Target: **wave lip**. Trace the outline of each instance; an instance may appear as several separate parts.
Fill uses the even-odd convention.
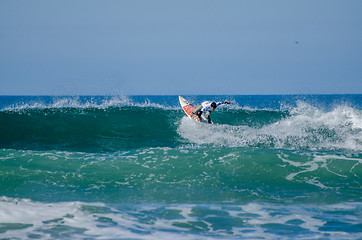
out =
[[[7,106],[3,107],[2,111],[18,111],[36,109],[51,109],[70,108],[85,109],[89,108],[104,109],[111,107],[117,107],[130,105],[131,101],[128,97],[124,96],[102,97],[88,97],[75,96],[71,97],[37,97],[31,98],[11,104]]]

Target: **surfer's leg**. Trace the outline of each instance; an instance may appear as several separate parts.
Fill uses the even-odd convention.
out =
[[[195,108],[192,112],[193,114],[197,114],[202,108],[202,105],[199,105],[199,106]]]
[[[205,111],[203,115],[204,116],[204,120],[209,123],[211,123],[211,119],[210,118],[211,111]]]

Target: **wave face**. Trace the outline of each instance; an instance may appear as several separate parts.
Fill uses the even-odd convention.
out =
[[[186,117],[179,105],[177,96],[142,96],[120,97],[100,96],[78,97],[0,97],[0,238],[19,239],[35,238],[42,239],[246,239],[264,238],[269,239],[362,239],[361,226],[362,128],[362,95],[315,95],[311,96],[184,96],[195,105],[207,100],[230,100],[233,104],[219,108],[211,115],[214,125],[198,123]]]
[[[175,126],[173,124],[174,117],[178,114],[174,111],[166,111],[158,108],[132,107],[124,106],[126,107],[111,107],[104,109],[91,108],[83,109],[74,108],[28,109],[14,112],[8,111],[0,113],[0,131],[3,133],[0,141],[0,145],[7,148],[44,150],[48,149],[72,151],[98,152],[123,150],[131,148],[167,146],[176,146]]]

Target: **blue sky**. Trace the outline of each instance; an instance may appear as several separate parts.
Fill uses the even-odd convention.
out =
[[[216,1],[211,0],[161,1],[120,0],[116,1],[41,1],[1,0],[0,5],[0,95],[60,95],[159,94],[163,95],[184,94],[305,94],[362,93],[362,0],[335,1],[331,0],[279,1],[240,0]]]

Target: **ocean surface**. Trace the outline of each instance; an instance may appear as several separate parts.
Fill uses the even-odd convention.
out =
[[[65,97],[43,96],[0,96],[0,239],[362,239],[362,95],[285,95],[279,96],[182,96],[195,105],[207,100],[218,101],[229,100],[232,104],[218,108],[211,115],[214,125],[198,123],[186,117],[178,102],[178,96],[75,96]]]

